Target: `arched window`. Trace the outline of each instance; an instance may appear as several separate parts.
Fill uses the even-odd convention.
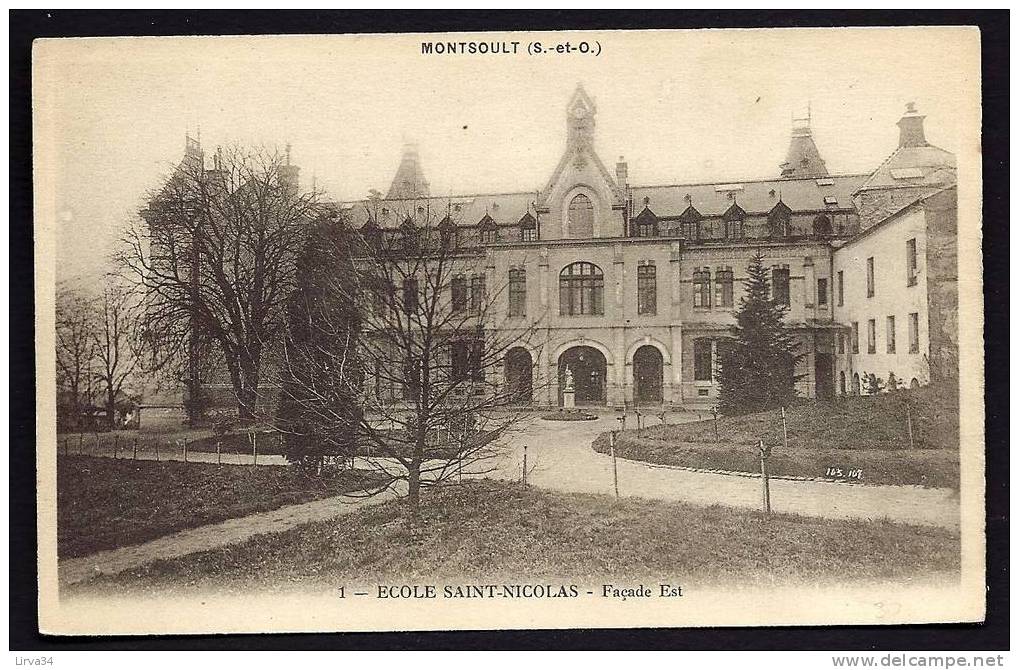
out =
[[[594,209],[593,204],[589,198],[583,194],[578,194],[571,201],[568,210],[568,236],[571,238],[589,238],[593,237],[594,219]]]
[[[577,262],[567,266],[561,271],[559,280],[560,310],[560,315],[603,315],[603,300],[604,278],[602,270],[596,265],[586,262]]]
[[[813,221],[813,234],[818,237],[830,237],[832,234],[832,224],[828,217],[824,215],[818,215]]]
[[[847,392],[846,385],[846,376],[844,371],[840,371],[839,375],[840,395],[845,396]]]
[[[858,373],[854,373],[852,380],[852,395],[859,396],[861,392],[860,377]]]

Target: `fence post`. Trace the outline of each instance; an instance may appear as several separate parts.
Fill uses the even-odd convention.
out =
[[[523,450],[522,478],[522,483],[525,488],[527,485],[527,445],[524,445]]]
[[[219,465],[221,465],[221,441],[218,440],[216,443],[217,463]]]
[[[713,408],[712,413],[713,411],[713,422],[715,442],[717,445],[719,442],[717,423],[718,413],[717,408]]]
[[[914,449],[914,439],[912,423],[911,410],[907,404],[907,427],[909,439],[910,449]]]
[[[783,448],[786,449],[788,448],[788,441],[787,428],[786,413],[784,405],[781,409],[782,422],[783,430]]]
[[[138,439],[136,435],[133,441],[132,461],[137,459],[137,457]]]
[[[183,460],[186,464],[188,461],[187,457],[188,455],[188,444],[186,436],[182,441],[183,453]]]
[[[760,439],[759,444],[760,462],[762,485],[762,501],[765,514],[770,515],[771,511],[769,479],[767,465],[767,460],[770,454],[770,448],[765,446],[764,441]]]
[[[257,432],[252,431],[250,434],[251,436],[253,452],[253,466],[257,466]]]
[[[613,430],[610,434],[610,454],[612,459],[613,471],[613,483],[615,495],[618,499],[619,497],[617,463],[615,449],[616,435]]]
[[[118,457],[119,441],[119,434],[115,434],[113,457],[115,459],[119,458]]]

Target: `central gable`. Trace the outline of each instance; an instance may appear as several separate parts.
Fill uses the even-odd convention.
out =
[[[594,237],[613,237],[625,234],[622,213],[625,207],[625,198],[623,190],[610,174],[593,148],[596,105],[579,84],[567,107],[567,145],[564,153],[548,182],[539,194],[538,203],[539,212],[548,215],[549,226],[544,227],[544,238],[584,239]]]

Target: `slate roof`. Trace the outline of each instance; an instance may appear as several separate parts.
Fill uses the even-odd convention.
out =
[[[949,186],[956,183],[956,160],[954,155],[934,145],[927,144],[923,146],[910,146],[900,147],[887,158],[857,190],[861,191],[919,186]]]
[[[349,213],[350,220],[357,226],[367,220],[369,211],[376,211],[378,223],[382,228],[396,228],[407,214],[416,214],[420,207],[435,226],[448,214],[451,220],[459,226],[477,226],[487,217],[496,224],[501,226],[518,225],[523,217],[532,211],[537,194],[533,192],[503,193],[408,199],[381,199],[377,204],[366,200],[339,203],[336,207],[339,211]]]
[[[708,183],[633,187],[632,192],[633,202],[641,202],[648,197],[647,207],[660,219],[679,219],[691,207],[702,217],[721,217],[735,205],[749,216],[766,215],[780,200],[794,212],[806,212],[854,209],[851,197],[867,180],[868,175],[841,175],[824,178],[779,179],[733,183]],[[537,196],[536,192],[519,192],[379,201],[376,205],[366,200],[341,203],[337,209],[350,213],[350,220],[360,226],[367,218],[367,211],[375,207],[378,212],[378,224],[384,228],[398,227],[408,213],[416,213],[419,207],[429,214],[436,226],[449,210],[452,220],[459,226],[478,226],[487,215],[499,226],[517,226],[525,215],[531,213]],[[826,206],[825,196],[837,197],[837,206]],[[384,208],[389,216],[381,214]]]
[[[636,202],[648,197],[648,204],[660,218],[678,218],[691,206],[704,217],[722,217],[735,203],[749,215],[765,215],[781,200],[794,212],[824,211],[830,209],[853,209],[851,196],[867,179],[867,175],[840,175],[823,178],[779,179],[733,183],[708,183],[680,185],[633,187],[633,197]],[[828,207],[824,200],[827,195],[837,197],[837,206]]]

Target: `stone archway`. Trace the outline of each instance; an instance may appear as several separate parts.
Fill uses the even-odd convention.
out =
[[[559,395],[557,404],[562,405],[562,393],[565,383],[565,373],[568,365],[574,379],[575,399],[578,404],[605,404],[607,397],[607,362],[605,356],[597,349],[590,346],[581,345],[568,348],[559,356],[558,363]]]
[[[659,404],[663,402],[664,363],[662,355],[658,348],[652,345],[643,345],[635,351],[632,359],[634,391],[634,402],[639,405]]]
[[[522,347],[513,347],[506,353],[504,365],[507,393],[512,403],[519,404],[530,404],[533,399],[533,360],[529,351]]]

